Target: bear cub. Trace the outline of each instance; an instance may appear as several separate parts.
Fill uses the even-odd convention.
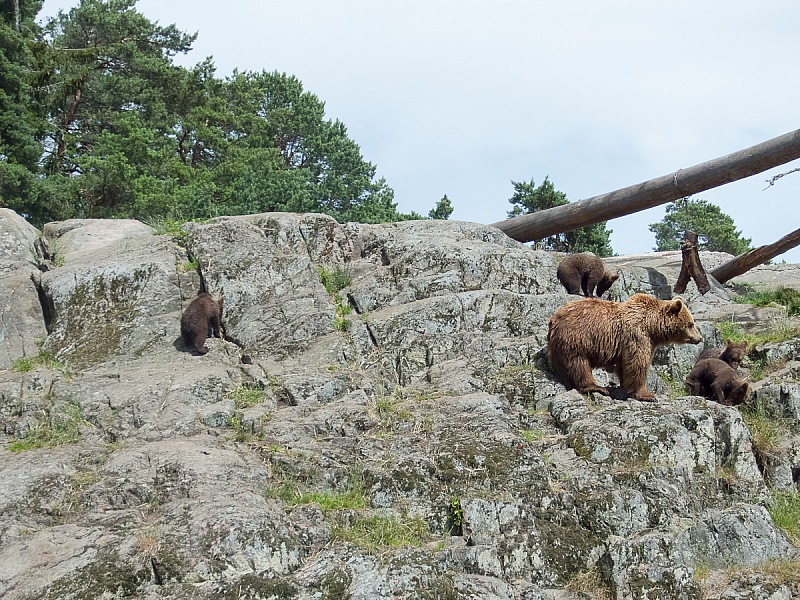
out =
[[[189,305],[183,313],[181,319],[181,334],[184,344],[191,349],[193,345],[200,354],[208,353],[208,349],[205,345],[206,339],[211,336],[221,338],[220,329],[222,322],[222,316],[224,300],[222,295],[217,302],[207,293],[201,292]]]
[[[696,363],[686,380],[686,384],[693,395],[703,396],[724,405],[739,405],[746,401],[750,393],[750,388],[747,382],[742,379],[731,365],[718,358],[703,358]]]
[[[568,293],[576,295],[583,295],[587,297],[593,297],[596,289],[597,297],[601,297],[619,277],[606,270],[603,260],[591,253],[587,252],[567,255],[562,259],[557,268],[557,277]]]
[[[730,339],[726,341],[726,347],[723,349],[716,348],[707,350],[700,354],[696,362],[709,358],[717,358],[728,364],[734,369],[738,369],[747,352],[747,341],[734,342]]]
[[[598,385],[592,374],[592,368],[602,368],[617,375],[622,389],[630,396],[643,401],[654,401],[655,395],[646,389],[647,372],[656,346],[667,344],[699,343],[702,338],[686,305],[680,296],[670,300],[660,300],[645,294],[636,294],[624,303],[590,298],[571,302],[558,309],[550,319],[547,340],[547,352],[552,371],[569,387],[573,387],[582,393],[595,392],[610,396],[609,390]]]

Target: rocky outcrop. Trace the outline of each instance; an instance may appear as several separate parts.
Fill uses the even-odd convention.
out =
[[[469,223],[421,221],[379,225],[345,224],[322,215],[263,214],[187,223],[181,236],[158,235],[140,222],[79,220],[48,224],[41,235],[11,211],[2,211],[0,348],[0,595],[4,598],[486,598],[506,599],[651,598],[789,598],[800,593],[796,578],[779,575],[800,565],[797,542],[773,517],[776,501],[797,502],[800,453],[793,342],[774,346],[788,369],[779,380],[764,380],[752,402],[789,425],[776,447],[761,447],[739,410],[686,395],[680,384],[705,345],[659,349],[647,385],[659,395],[655,404],[568,392],[550,373],[544,352],[548,318],[570,299],[556,279],[557,256],[518,244],[494,228]],[[681,257],[666,254],[613,259],[622,275],[610,292],[618,301],[640,291],[669,298]],[[201,289],[225,298],[223,338],[208,339],[209,354],[198,356],[180,340],[180,314]],[[684,295],[710,348],[723,342],[713,323],[740,310],[721,285],[701,297],[692,283]]]
[[[38,344],[43,343],[47,334],[46,324],[36,286],[38,271],[35,260],[37,256],[35,245],[40,236],[38,231],[15,213],[8,209],[0,208],[0,369],[8,369],[14,360],[20,357],[38,355]]]

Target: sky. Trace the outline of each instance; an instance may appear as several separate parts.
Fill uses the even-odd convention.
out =
[[[294,75],[325,103],[326,118],[341,120],[365,157],[394,190],[399,211],[426,214],[446,194],[454,206],[453,219],[489,224],[506,219],[514,181],[541,183],[546,176],[573,202],[665,175],[743,149],[800,128],[798,58],[800,54],[800,1],[779,0],[763,3],[741,0],[678,0],[670,2],[571,0],[402,0],[226,0],[139,0],[135,7],[150,20],[198,35],[192,51],[175,59],[187,68],[211,56],[221,78],[238,71],[276,71]],[[800,172],[790,174],[769,187],[768,178],[800,167],[798,159],[775,169],[692,196],[719,205],[754,246],[772,243],[800,227]],[[647,226],[664,218],[663,205],[610,221],[612,247],[618,255],[652,251],[656,241]],[[75,6],[79,0],[45,0],[40,19]],[[800,264],[800,247],[775,259]]]

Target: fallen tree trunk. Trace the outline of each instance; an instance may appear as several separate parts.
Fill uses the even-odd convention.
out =
[[[791,161],[800,157],[800,130],[796,130],[752,147],[654,179],[594,197],[502,221],[492,224],[514,239],[523,242],[542,239],[546,237],[640,211],[756,174]]]
[[[720,283],[724,283],[733,278],[795,247],[800,245],[800,228],[771,244],[762,246],[749,251],[712,270],[710,274]]]

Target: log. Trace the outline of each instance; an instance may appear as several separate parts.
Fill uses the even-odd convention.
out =
[[[753,268],[795,247],[800,245],[800,228],[774,243],[762,246],[744,253],[711,271],[711,275],[720,283],[724,283],[733,278],[744,273]]]
[[[492,224],[517,241],[528,242],[640,211],[756,174],[791,161],[800,157],[800,129],[751,147],[654,179],[594,197],[502,221]]]
[[[685,291],[690,279],[693,279],[698,289],[702,296],[710,290],[710,286],[706,274],[699,257],[698,246],[698,235],[694,232],[686,230],[681,241],[682,259],[682,266],[679,276],[673,289],[673,293],[681,294]]]

